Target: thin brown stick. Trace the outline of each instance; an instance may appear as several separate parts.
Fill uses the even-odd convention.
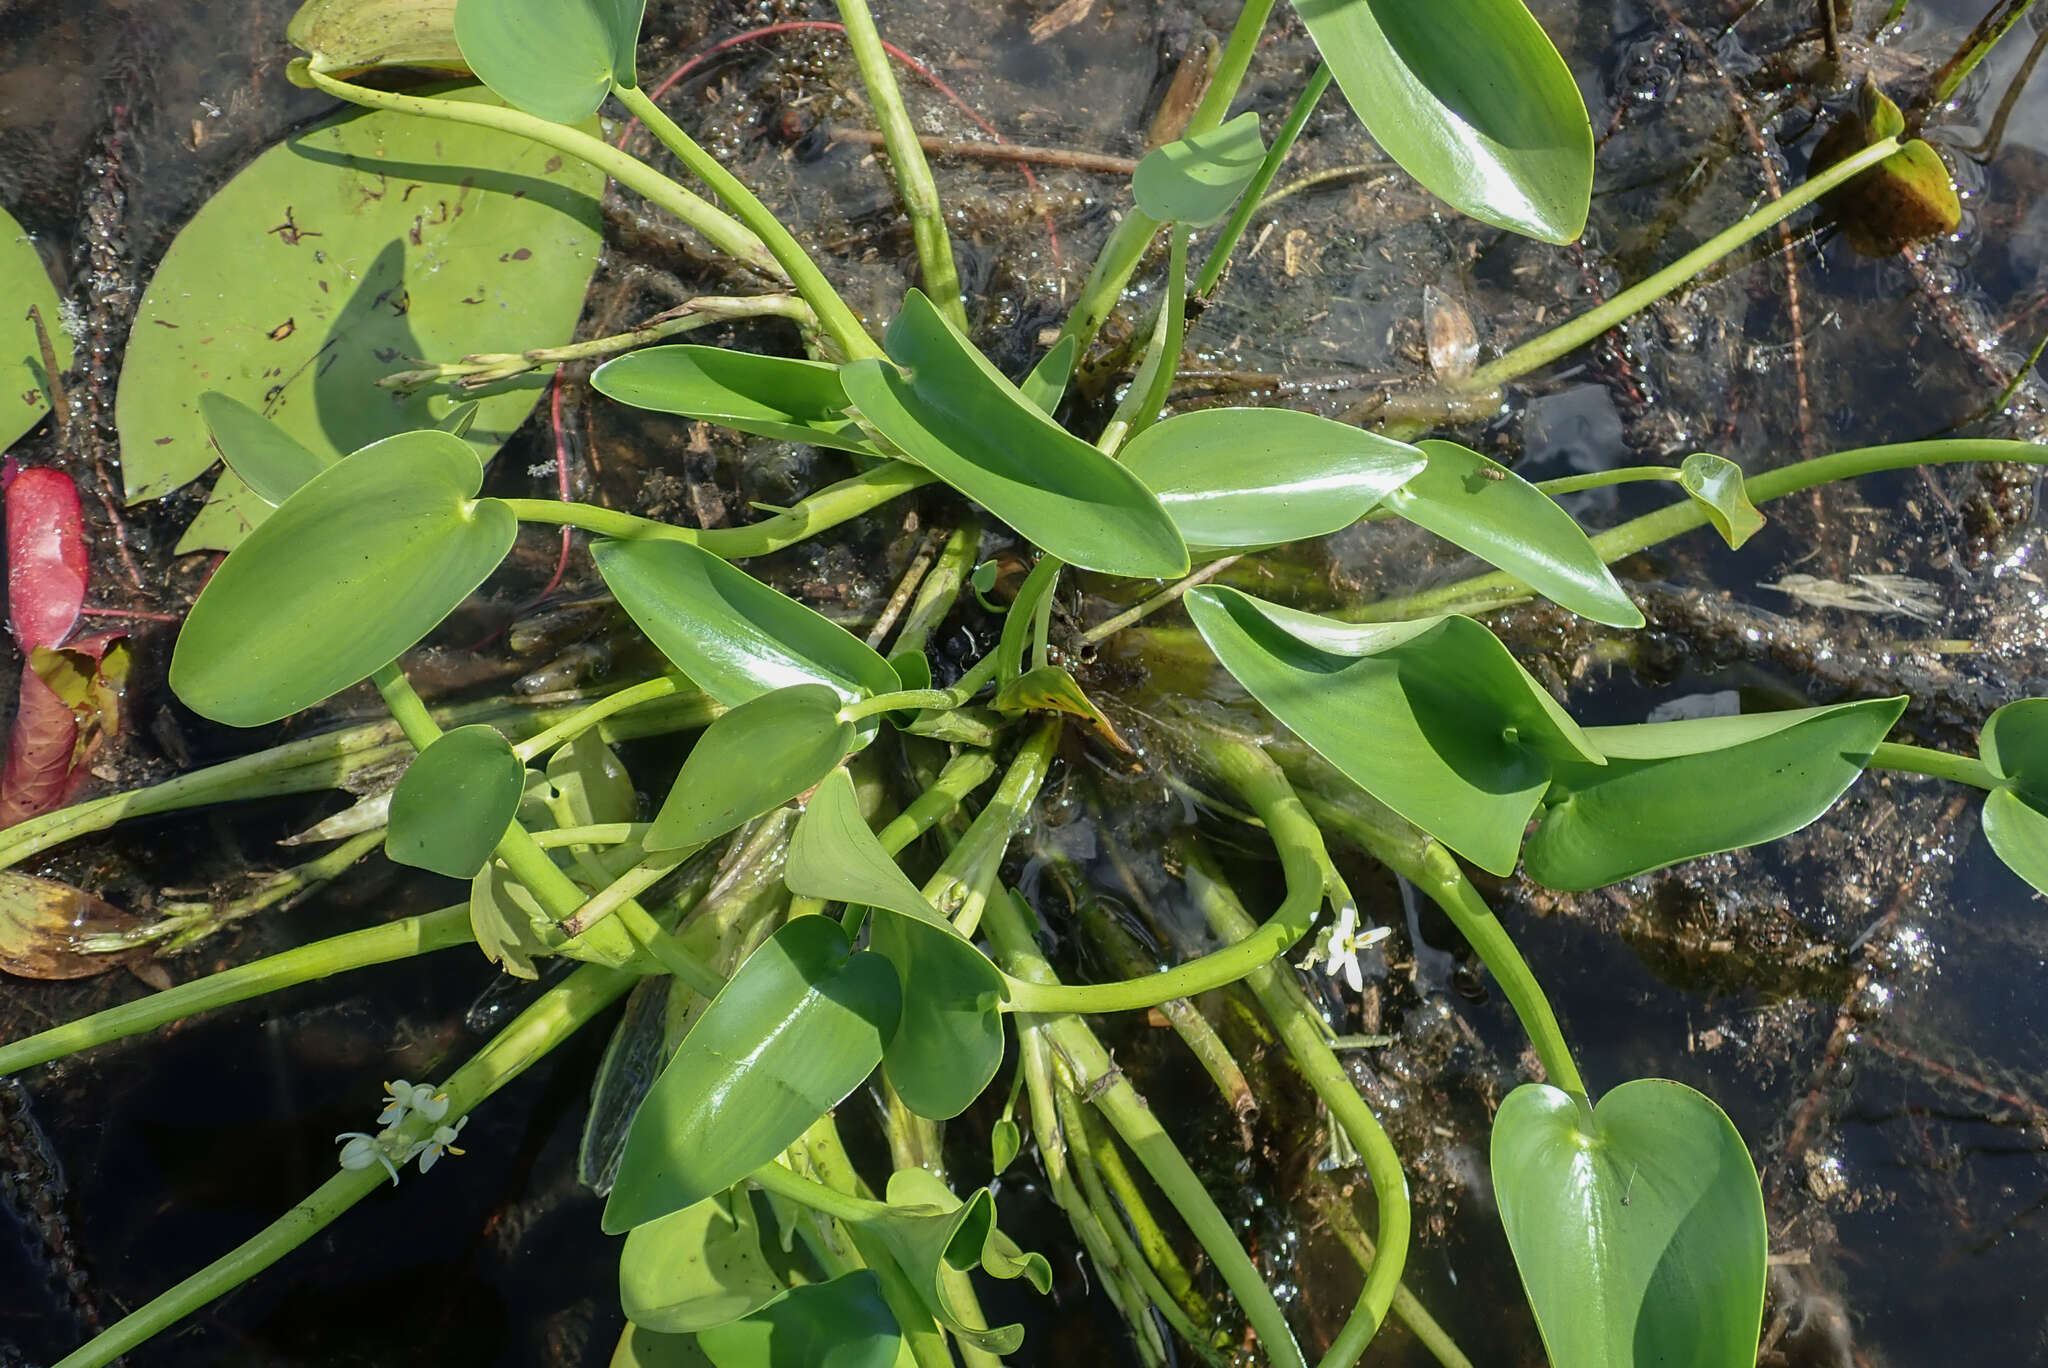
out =
[[[1083,170],[1127,177],[1134,174],[1137,164],[1134,159],[1076,150],[974,140],[960,140],[922,134],[917,141],[925,151],[934,155],[1004,162],[1027,163]],[[878,131],[843,125],[831,125],[822,130],[830,140],[874,147],[883,147],[883,135]]]

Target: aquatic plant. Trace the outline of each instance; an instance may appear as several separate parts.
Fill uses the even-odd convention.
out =
[[[1395,1312],[1449,1364],[1463,1357],[1401,1285],[1410,1222],[1400,1156],[1339,1062],[1286,957],[1302,953],[1354,985],[1376,940],[1327,848],[1337,835],[1408,879],[1457,924],[1513,1004],[1543,1069],[1494,1118],[1491,1164],[1503,1222],[1553,1363],[1754,1363],[1766,1276],[1764,1203],[1745,1142],[1711,1099],[1668,1079],[1631,1079],[1593,1097],[1539,986],[1464,868],[1576,890],[1784,836],[1816,820],[1874,765],[1980,787],[1991,848],[2035,889],[2048,890],[2048,699],[2013,701],[1988,720],[1975,758],[1886,741],[1905,698],[1631,726],[1583,726],[1474,614],[1533,595],[1617,629],[1645,623],[1610,562],[1702,526],[1739,548],[1771,500],[1830,481],[1942,461],[2048,462],[2048,448],[1976,439],[1844,451],[1751,477],[1713,453],[1565,483],[1669,482],[1683,498],[1590,538],[1541,485],[1414,424],[1371,431],[1280,408],[1218,408],[1162,417],[1192,298],[1216,289],[1263,189],[1332,82],[1406,172],[1463,213],[1553,243],[1582,231],[1592,184],[1592,133],[1567,69],[1519,0],[1469,0],[1449,11],[1367,0],[1295,0],[1324,59],[1269,147],[1253,114],[1224,120],[1274,3],[1248,0],[1188,129],[1137,166],[1134,198],[1051,348],[1014,383],[973,343],[938,199],[865,0],[838,5],[911,220],[921,277],[878,342],[780,221],[638,86],[639,5],[628,0],[462,0],[451,7],[313,0],[294,25],[300,81],[375,112],[299,140],[352,176],[401,147],[469,180],[451,203],[377,202],[331,324],[354,368],[322,384],[366,384],[369,356],[480,348],[414,334],[447,311],[391,306],[411,280],[393,235],[439,228],[450,259],[547,260],[546,290],[494,277],[495,327],[570,328],[596,241],[587,189],[608,174],[787,288],[699,313],[794,320],[809,356],[754,355],[637,335],[429,367],[357,443],[298,403],[258,412],[266,371],[224,363],[213,337],[293,338],[258,290],[205,337],[139,331],[123,402],[128,492],[146,498],[227,462],[199,545],[232,546],[180,629],[169,682],[186,706],[230,727],[278,722],[368,679],[393,718],[26,820],[0,835],[9,862],[128,816],[313,787],[410,749],[405,775],[353,834],[400,862],[471,884],[465,903],[312,943],[0,1047],[1,1074],[311,979],[461,945],[528,979],[551,957],[581,962],[439,1082],[390,1081],[375,1120],[337,1137],[336,1173],[283,1218],[70,1354],[60,1368],[106,1364],[277,1261],[381,1186],[458,1156],[466,1118],[533,1062],[633,993],[616,1053],[651,1028],[664,1065],[644,1092],[608,1065],[596,1091],[631,1123],[594,1168],[621,1251],[622,1364],[984,1364],[1019,1347],[1022,1327],[988,1325],[970,1274],[1047,1286],[1049,1265],[1004,1234],[989,1189],[957,1191],[938,1175],[941,1126],[981,1100],[1015,1057],[991,1168],[1017,1159],[1021,1101],[1049,1185],[1151,1361],[1165,1361],[1154,1311],[1204,1360],[1223,1357],[1143,1199],[1103,1171],[1129,1150],[1227,1285],[1267,1362],[1305,1366],[1309,1357],[1229,1220],[1087,1021],[1242,983],[1362,1160],[1377,1198],[1376,1249],[1352,1314],[1317,1362],[1346,1368]],[[1068,732],[1125,751],[1134,726],[1274,848],[1285,895],[1258,921],[1197,842],[1185,878],[1220,947],[1161,970],[1064,983],[1040,945],[1040,913],[1003,875]],[[855,473],[752,525],[700,531],[572,501],[484,496],[484,459],[538,397],[537,365],[616,352],[592,382],[616,402],[845,453]],[[606,586],[670,669],[585,702],[435,715],[398,663],[501,565],[523,523],[584,531]],[[929,641],[964,591],[992,588],[970,518],[919,583],[888,655],[739,567],[933,484],[945,484],[1030,548],[994,647],[944,683]],[[1496,567],[1460,584],[1320,615],[1208,581],[1216,560],[1332,533],[1372,517],[1405,519]],[[1927,181],[1930,153],[1890,110],[1813,179],[1630,290],[1455,381],[1445,405],[1469,404],[1597,335],[1809,204],[1875,176]],[[1166,285],[1127,393],[1093,441],[1059,422],[1063,394],[1149,247],[1166,234]],[[1212,659],[1289,735],[1162,689],[1110,709],[1073,672],[1078,650],[1124,632],[1141,661]],[[211,308],[182,273],[230,271],[218,233],[296,244],[298,221],[252,229],[261,162],[206,209],[167,258],[146,310]],[[1065,643],[1051,630],[1055,587],[1070,572],[1164,583],[1119,617]],[[686,729],[699,732],[657,812],[645,821],[613,742]],[[849,1159],[833,1109],[870,1081],[886,1101],[892,1172],[877,1182]],[[713,192],[708,201],[589,131],[614,99]],[[405,94],[353,78],[383,64],[470,70],[485,87]],[[904,853],[926,836],[943,852],[920,883]],[[461,404],[447,380],[510,382]],[[1193,631],[1140,624],[1180,604]]]

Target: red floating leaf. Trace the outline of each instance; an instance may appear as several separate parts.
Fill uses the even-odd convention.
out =
[[[4,489],[10,626],[24,654],[38,647],[59,645],[73,628],[83,605],[88,572],[80,499],[75,483],[63,472],[47,468],[20,469]]]

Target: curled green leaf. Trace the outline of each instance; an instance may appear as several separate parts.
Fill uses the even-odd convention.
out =
[[[885,1193],[892,1213],[869,1224],[890,1248],[934,1318],[956,1335],[994,1354],[1014,1353],[1024,1340],[1021,1323],[989,1329],[971,1307],[958,1305],[947,1287],[946,1271],[966,1272],[977,1268],[999,1279],[1025,1278],[1041,1295],[1051,1288],[1051,1267],[1041,1254],[1027,1254],[997,1228],[993,1196],[985,1189],[975,1191],[964,1204],[938,1177],[922,1169],[899,1169],[891,1176]]]
[[[1731,548],[1738,548],[1764,526],[1765,520],[1750,500],[1740,467],[1726,458],[1711,453],[1695,453],[1684,460],[1680,468],[1680,486],[1702,509],[1711,523]]]

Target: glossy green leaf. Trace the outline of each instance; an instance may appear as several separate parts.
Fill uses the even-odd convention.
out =
[[[473,878],[483,867],[514,818],[524,785],[524,767],[504,736],[494,727],[476,724],[446,732],[431,743],[409,766],[390,797],[387,855],[396,862],[467,880]]]
[[[420,358],[451,359],[481,351],[569,342],[600,252],[602,172],[511,133],[380,111],[322,122],[265,152],[207,201],[175,238],[150,282],[131,332],[116,402],[125,496],[131,504],[158,498],[203,474],[216,459],[197,400],[216,390],[261,413],[306,449],[330,461],[390,435],[433,426],[471,396],[445,384],[402,395],[374,383]],[[177,549],[232,548],[269,509],[231,470],[220,477],[210,505]],[[548,382],[540,372],[495,386],[481,397],[468,443],[485,460],[521,425]],[[440,98],[495,104],[488,92],[471,87]]]
[[[319,71],[344,77],[385,66],[425,67],[455,72],[467,72],[454,33],[455,0],[307,0],[292,17],[286,34],[290,42],[308,54]]]
[[[849,904],[885,907],[908,917],[929,922],[943,921],[880,843],[867,824],[850,773],[840,768],[821,782],[807,804],[790,840],[783,880],[794,894]]]
[[[1980,758],[2003,783],[1987,795],[1981,811],[1982,830],[1999,859],[2041,893],[2048,894],[2048,699],[2021,699],[1995,709],[1982,730],[1979,743]]]
[[[8,301],[0,315],[0,450],[9,447],[49,410],[50,385],[36,329],[26,314],[32,306],[39,315],[61,371],[69,368],[73,359],[73,341],[63,323],[58,296],[32,238],[6,210],[0,208],[0,300]]]
[[[1385,497],[1386,508],[1503,570],[1571,611],[1609,625],[1633,628],[1645,624],[1641,612],[1622,590],[1579,525],[1541,490],[1494,461],[1454,443],[1428,439],[1417,444],[1429,461],[1425,469]]]
[[[881,908],[871,921],[870,948],[893,963],[903,991],[902,1017],[885,1050],[883,1069],[909,1110],[937,1121],[958,1116],[982,1093],[999,1069],[1005,1052],[1001,1005],[1009,997],[1002,973],[952,927]]]
[[[607,1233],[620,1233],[723,1192],[779,1154],[866,1078],[882,1058],[884,1043],[894,1032],[901,1007],[897,976],[886,960],[869,952],[852,953],[842,928],[828,917],[802,917],[784,926],[746,960],[696,1022],[636,1114],[602,1223]]]
[[[700,1332],[698,1344],[717,1368],[892,1368],[898,1361],[902,1333],[881,1294],[879,1281],[872,1271],[864,1269],[822,1283],[802,1286],[752,1316]]]
[[[1025,401],[1049,416],[1053,414],[1064,395],[1073,370],[1078,350],[1078,338],[1063,335],[1056,344],[1037,362],[1018,388]]]
[[[643,842],[649,852],[698,847],[799,796],[833,771],[856,743],[854,724],[839,719],[841,700],[835,689],[818,683],[789,686],[749,700],[714,720],[698,738]]]
[[[1014,1353],[1024,1339],[1022,1324],[989,1329],[970,1306],[957,1306],[946,1285],[945,1270],[967,1272],[977,1268],[999,1279],[1025,1278],[1042,1295],[1051,1285],[1051,1267],[1041,1254],[1026,1254],[997,1228],[993,1194],[980,1188],[964,1203],[936,1176],[923,1169],[898,1169],[887,1182],[886,1197],[894,1212],[869,1226],[887,1244],[936,1320],[961,1338],[995,1354]]]
[[[1697,453],[1686,457],[1680,468],[1680,484],[1687,494],[1700,505],[1711,523],[1732,548],[1738,548],[1764,526],[1765,520],[1749,499],[1741,467],[1723,457],[1707,453]]]
[[[619,1282],[621,1308],[632,1323],[660,1333],[694,1332],[739,1319],[784,1296],[790,1290],[764,1254],[752,1195],[743,1187],[636,1227],[628,1234],[621,1254]]]
[[[334,458],[311,451],[276,424],[234,398],[215,390],[200,395],[197,406],[215,445],[228,466],[258,498],[274,507],[282,504],[291,494],[334,463]]]
[[[1266,156],[1256,112],[1247,111],[1215,128],[1155,147],[1139,163],[1133,176],[1133,195],[1140,211],[1155,219],[1193,226],[1208,225],[1227,214]]]
[[[1215,408],[1172,417],[1141,432],[1123,451],[1123,464],[1150,487],[1192,549],[1201,554],[1267,546],[1330,534],[1355,522],[1426,467],[1427,459],[1418,448],[1309,413],[1281,409]]]
[[[1795,832],[1825,813],[1860,774],[1908,701],[1903,696],[1781,712],[1584,729],[1588,741],[1608,759],[1603,767],[1559,761],[1540,818],[1524,852],[1529,878],[1555,889],[1586,890],[1690,858],[1760,844]]]
[[[466,400],[452,407],[433,424],[438,429],[459,437],[467,437],[473,427],[480,408],[480,400]]]
[[[1022,1138],[1021,1130],[1016,1121],[1006,1115],[993,1124],[990,1137],[992,1174],[998,1177],[1005,1172],[1021,1151]]]
[[[1549,786],[1552,765],[1573,759],[1597,766],[1601,755],[1569,717],[1483,625],[1463,616],[1352,626],[1273,605],[1229,589],[1202,585],[1185,599],[1191,618],[1225,668],[1266,708],[1354,782],[1476,864],[1498,875],[1512,873],[1525,826]]]
[[[418,642],[480,585],[510,549],[518,526],[510,509],[495,499],[476,499],[483,472],[472,449],[450,434],[429,430],[384,440],[346,458],[309,482],[223,562],[190,610],[176,643],[169,682],[183,702],[206,717],[235,726],[254,726],[288,717],[367,677]]]
[[[699,1347],[695,1335],[665,1335],[629,1324],[616,1346],[608,1368],[717,1368]]]
[[[1709,1098],[1676,1082],[1647,1078],[1621,1084],[1589,1111],[1584,1099],[1543,1084],[1526,1084],[1512,1091],[1495,1118],[1490,1160],[1499,1210],[1553,1368],[1750,1368],[1756,1361],[1766,1273],[1767,1233],[1761,1189],[1747,1149],[1735,1127]]]
[[[1176,576],[1189,569],[1187,550],[1165,511],[1137,477],[1052,421],[991,365],[922,294],[913,288],[886,335],[887,360],[852,361],[841,369],[846,393],[864,418],[918,463],[1005,521],[1041,549],[1082,568],[1135,577]]]
[[[556,748],[547,761],[546,774],[550,786],[579,825],[626,823],[637,819],[639,808],[638,794],[631,777],[597,729],[591,729]]]
[[[592,545],[592,556],[613,595],[657,648],[703,690],[728,708],[792,684],[814,682],[830,685],[847,699],[897,690],[896,673],[877,652],[830,621],[697,546],[670,540],[600,540]]]
[[[684,415],[751,434],[877,456],[882,454],[846,414],[849,403],[836,366],[808,360],[765,356],[697,345],[670,345],[639,349],[604,363],[591,375],[591,385],[610,398],[637,408]]]
[[[473,72],[505,101],[539,117],[563,123],[576,123],[594,114],[614,86],[630,88],[636,84],[635,57],[645,0],[458,0],[453,26],[462,55]]]
[[[1460,211],[1485,222],[1546,241],[1564,243],[1579,237],[1588,214],[1593,170],[1593,139],[1587,113],[1571,72],[1521,0],[1452,0],[1428,5],[1403,0],[1293,0],[1298,11],[1346,98],[1381,148],[1425,187]]]
[[[1132,749],[1096,703],[1086,695],[1069,671],[1057,666],[1046,666],[1025,672],[1001,687],[991,699],[990,705],[996,712],[1012,714],[1034,711],[1058,712],[1088,720],[1104,738],[1119,749],[1129,753]]]

